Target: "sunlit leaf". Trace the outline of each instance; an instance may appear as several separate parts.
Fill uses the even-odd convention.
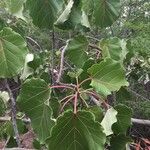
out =
[[[18,75],[23,67],[25,61],[25,57],[28,52],[26,45],[27,47],[27,45],[25,41],[19,34],[15,32],[10,28],[4,28],[0,33],[0,76],[1,78],[12,77]]]
[[[117,111],[113,108],[109,108],[111,109],[108,109],[101,123],[101,125],[102,125],[104,129],[104,134],[105,132],[106,136],[108,136],[112,134],[113,134],[112,127],[112,126],[116,121],[117,123],[117,117],[116,119]]]
[[[90,68],[89,68],[88,72],[89,72],[92,78],[91,86],[93,86],[96,90],[98,92],[104,96],[110,95],[112,91],[116,91],[120,89],[122,85],[123,86],[128,86],[128,83],[125,78],[125,73],[123,67],[118,62],[114,61],[111,59],[106,59],[106,60],[99,63],[100,64],[95,64]]]

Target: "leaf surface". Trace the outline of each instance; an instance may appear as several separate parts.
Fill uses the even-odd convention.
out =
[[[41,28],[45,28],[52,29],[57,15],[62,9],[63,5],[63,0],[35,0],[37,1],[33,0],[27,0],[27,5],[29,9],[30,13],[31,18],[32,16],[33,22],[36,26],[37,26]]]
[[[40,141],[43,144],[46,139],[46,138],[50,136],[50,132],[51,128],[54,124],[54,123],[51,118],[52,116],[52,111],[50,107],[46,103],[48,99],[49,101],[50,95],[50,89],[46,82],[44,80],[33,78],[34,79],[29,79],[25,81],[25,82],[22,86],[19,96],[18,101],[20,107],[19,107],[29,118],[30,116],[32,126],[35,131],[36,135],[37,134]]]
[[[98,92],[104,96],[110,95],[112,91],[116,91],[120,89],[122,85],[123,86],[128,86],[128,83],[125,78],[125,73],[123,67],[118,62],[114,61],[113,60],[108,58],[109,59],[107,59],[103,61],[98,64],[94,64],[93,66],[88,69],[88,71],[90,74],[92,78],[91,86],[93,86],[96,90]]]
[[[106,137],[104,133],[102,131],[101,125],[97,122],[95,122],[94,117],[90,112],[82,111],[77,112],[76,116],[72,111],[67,111],[69,112],[65,112],[63,116],[60,116],[57,120],[56,124],[53,128],[51,133],[51,137],[47,140],[47,142],[49,146],[49,150],[53,149],[58,150],[102,150],[104,149],[104,145],[106,141]]]
[[[95,4],[94,8],[93,17],[94,18],[94,22],[96,25],[102,27],[100,28],[111,26],[114,22],[119,16],[120,12],[119,14],[120,10],[120,0],[94,0],[94,4]]]
[[[68,42],[67,50],[66,51],[66,55],[69,59],[76,67],[81,68],[82,68],[85,62],[87,61],[88,57],[86,51],[88,46],[88,42],[86,38],[87,37],[85,37],[81,35],[78,36],[72,39]]]
[[[116,117],[117,117],[117,122],[113,124],[112,129],[114,133],[119,134],[121,133],[124,134],[126,133],[128,128],[131,126],[131,122],[132,112],[131,108],[130,108],[125,105],[118,105],[113,108],[118,112],[118,113]]]
[[[7,27],[0,31],[0,77],[3,78],[7,78],[12,77],[18,75],[21,71],[23,67],[25,61],[25,57],[28,52],[26,45],[27,47],[27,45],[25,41],[19,34],[15,32],[10,28]]]

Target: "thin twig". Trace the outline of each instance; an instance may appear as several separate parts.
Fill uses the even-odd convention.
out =
[[[67,104],[69,102],[76,96],[74,95],[68,99],[63,105],[61,108],[60,112],[62,112],[64,108]]]
[[[69,95],[64,98],[61,100],[60,99],[60,103],[61,103],[67,99],[75,95],[73,94],[74,95]]]
[[[28,36],[27,35],[26,39],[31,42],[35,44],[39,49],[41,51],[42,50],[41,46],[36,42],[38,41],[36,41],[32,38]]]
[[[59,83],[61,79],[64,65],[64,55],[67,48],[68,46],[68,42],[66,45],[62,50],[61,55],[61,59],[59,72],[58,77],[56,82]]]
[[[6,122],[11,120],[11,117],[7,116],[3,116],[5,117],[0,117],[0,122]]]
[[[89,45],[90,47],[95,49],[99,51],[102,51],[102,49],[96,45],[90,43]]]
[[[16,139],[16,140],[18,147],[21,147],[21,142],[20,141],[18,129],[16,119],[16,101],[13,96],[13,94],[9,86],[7,79],[5,79],[5,85],[9,93],[11,104],[11,113],[12,121],[14,132]]]
[[[60,88],[64,88],[74,90],[74,88],[68,86],[62,85],[56,85],[54,86],[50,86],[51,89]]]
[[[53,78],[54,72],[53,74],[54,68],[54,62],[55,48],[55,31],[53,27],[52,36],[52,47],[51,60],[51,73],[50,71],[51,76],[51,80],[52,86],[54,83],[54,76]]]
[[[88,78],[84,80],[80,83],[79,82],[79,87],[86,82],[92,79],[90,78]]]
[[[131,120],[133,124],[138,124],[150,126],[150,120],[146,120],[133,118]]]
[[[88,109],[89,107],[89,106],[85,99],[83,98],[81,94],[80,93],[80,97],[82,101],[86,106]]]
[[[78,113],[77,112],[77,108],[78,96],[78,92],[76,92],[74,98],[74,114]]]

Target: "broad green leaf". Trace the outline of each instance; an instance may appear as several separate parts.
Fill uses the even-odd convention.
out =
[[[32,126],[40,141],[43,144],[46,139],[46,138],[50,136],[50,130],[54,123],[51,119],[52,114],[52,110],[51,109],[46,103],[47,99],[48,101],[50,97],[50,89],[46,82],[44,80],[33,78],[34,79],[29,79],[25,81],[25,82],[22,86],[18,99],[19,107],[29,118],[30,116]]]
[[[67,5],[65,9],[61,15],[60,15],[55,24],[58,28],[65,30],[78,28],[80,29],[82,28],[88,30],[90,29],[90,25],[88,20],[88,16],[86,14],[82,9],[82,2],[79,0],[70,0]]]
[[[102,27],[100,28],[111,26],[114,22],[119,16],[120,12],[120,0],[94,0],[94,4],[95,4],[93,11],[94,11],[93,13],[93,17],[95,25]]]
[[[126,144],[132,142],[130,137],[128,137],[123,134],[120,134],[116,136],[111,138],[110,145],[110,150],[126,150]]]
[[[91,86],[93,86],[96,90],[98,92],[104,96],[110,95],[112,91],[116,91],[120,89],[122,85],[123,86],[128,86],[128,83],[125,78],[125,73],[123,67],[117,62],[113,60],[108,58],[109,59],[107,59],[103,61],[98,64],[94,64],[91,68],[88,69],[88,71],[90,74],[92,78]]]
[[[82,68],[84,64],[87,61],[88,57],[86,51],[88,47],[88,43],[87,39],[83,36],[79,35],[81,36],[78,36],[69,41],[68,44],[66,52],[66,55],[68,58],[76,67],[81,68]]]
[[[100,42],[100,46],[102,50],[102,54],[103,58],[110,58],[114,60],[119,61],[122,63],[126,57],[126,55],[128,52],[127,47],[126,49],[126,44],[127,44],[125,40],[122,39],[122,40],[116,37],[112,37],[114,38],[106,39],[102,39]]]
[[[114,133],[118,134],[122,133],[126,133],[127,129],[131,126],[131,124],[132,110],[128,107],[124,105],[117,105],[114,109],[118,112],[116,118],[117,116],[117,122],[113,124],[112,129]]]
[[[27,47],[27,45],[25,41],[19,34],[15,32],[10,28],[4,28],[4,29],[0,31],[0,77],[3,78],[7,78],[12,77],[18,75],[23,67],[25,61],[25,57],[28,52],[26,45]]]
[[[105,132],[106,136],[108,136],[112,134],[113,134],[112,127],[112,126],[116,121],[117,123],[117,117],[116,119],[117,111],[113,108],[109,108],[111,109],[108,109],[101,123],[101,125],[102,125],[104,129],[104,134]]]
[[[27,1],[25,0],[6,0],[6,3],[8,11],[13,15],[19,18],[24,19],[25,19],[22,13],[23,11],[23,4]]]
[[[32,16],[33,22],[36,26],[37,26],[41,28],[45,28],[52,29],[57,15],[62,9],[63,4],[63,0],[35,0],[37,1],[33,0],[27,0],[27,5],[29,9],[30,13],[31,18]]]
[[[97,122],[95,121],[94,117],[90,112],[84,111],[80,111],[75,114],[71,111],[67,111],[69,112],[66,112],[61,116],[57,119],[56,125],[52,128],[51,136],[47,141],[49,148],[49,150],[94,150],[104,150],[104,146],[106,141],[106,137],[104,133],[102,131],[101,125]]]

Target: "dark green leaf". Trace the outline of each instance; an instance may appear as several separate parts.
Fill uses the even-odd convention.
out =
[[[118,134],[123,133],[123,134],[127,132],[127,130],[131,125],[132,110],[128,107],[124,105],[116,105],[114,109],[118,112],[116,118],[117,116],[117,122],[113,124],[112,129],[115,134]]]
[[[101,28],[111,26],[114,22],[119,16],[120,12],[120,0],[94,0],[95,5],[94,8],[93,19],[94,17],[94,23],[98,26],[103,27]]]
[[[85,62],[87,61],[88,57],[86,51],[88,46],[88,42],[86,38],[87,37],[82,36],[78,36],[68,42],[67,50],[66,51],[66,55],[69,59],[76,67],[81,68],[82,68]]]
[[[33,78],[35,79],[30,79],[26,80],[24,84],[22,86],[18,100],[19,105],[21,110],[26,113],[27,116],[30,117],[32,126],[38,136],[39,139],[41,143],[44,143],[45,139],[50,136],[50,130],[54,123],[51,119],[52,115],[52,111],[50,107],[46,104],[47,100],[49,100],[50,96],[50,89],[46,82],[43,80]]]
[[[128,137],[123,134],[118,134],[120,135],[111,138],[110,145],[110,147],[111,145],[110,150],[126,150],[126,144],[130,142],[132,142],[130,137]]]
[[[56,18],[57,14],[61,11],[63,4],[63,0],[35,0],[37,1],[33,0],[27,0],[27,5],[29,9],[30,13],[31,18],[32,16],[33,22],[36,26],[37,26],[41,28],[46,28],[51,29],[53,28],[53,24]]]
[[[77,114],[75,114],[71,111],[67,111],[69,112],[65,112],[64,115],[59,117],[56,124],[53,128],[51,133],[51,137],[47,140],[47,142],[49,146],[49,150],[94,150],[104,150],[104,145],[106,141],[106,137],[102,130],[101,125],[97,122],[95,122],[94,117],[90,112],[82,111],[77,112]]]

